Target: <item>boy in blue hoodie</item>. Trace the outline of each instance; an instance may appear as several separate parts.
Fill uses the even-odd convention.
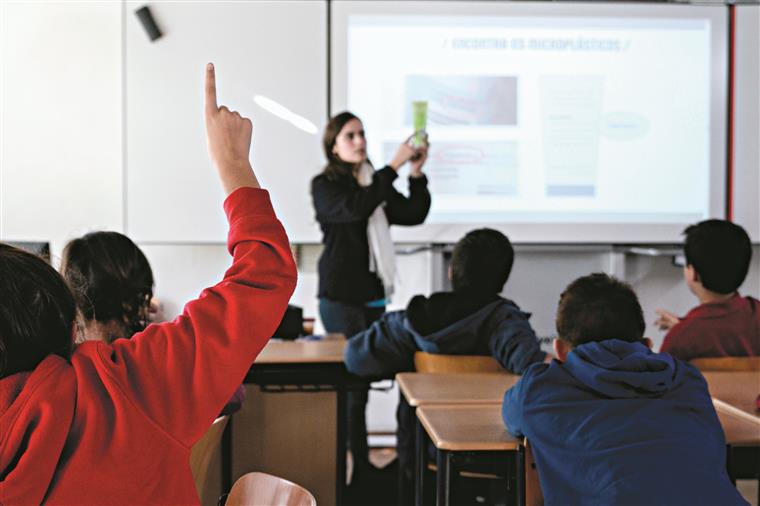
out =
[[[470,232],[455,245],[449,271],[453,291],[436,293],[428,297],[420,295],[414,297],[405,310],[386,313],[368,329],[352,337],[348,342],[344,355],[347,369],[354,374],[373,379],[393,378],[397,372],[415,371],[413,359],[415,352],[493,356],[507,371],[520,374],[531,364],[545,360],[546,354],[540,350],[539,343],[525,313],[513,302],[499,296],[512,270],[514,253],[511,243],[505,235],[495,230],[483,228]],[[414,413],[401,395],[397,415],[397,447],[402,488],[412,480],[414,459]]]
[[[592,274],[572,282],[561,295],[556,320],[558,339],[553,343],[557,361],[531,366],[516,385],[506,392],[503,405],[503,419],[509,432],[530,439],[546,504],[717,505],[747,504],[729,480],[726,470],[725,438],[703,377],[695,368],[665,353],[656,354],[649,349],[651,342],[643,336],[645,325],[641,307],[631,287],[605,274]]]

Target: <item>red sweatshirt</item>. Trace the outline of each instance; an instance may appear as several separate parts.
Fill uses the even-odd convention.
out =
[[[151,326],[131,339],[120,339],[110,345],[92,340],[74,350],[70,363],[57,356],[49,356],[33,370],[0,379],[0,501],[4,506],[22,504],[199,504],[189,465],[190,448],[210,426],[280,322],[296,282],[296,271],[285,231],[274,214],[267,191],[242,187],[231,194],[224,204],[230,225],[228,247],[234,261],[220,283],[203,291],[198,299],[186,304],[182,315],[173,321]]]
[[[693,309],[666,334],[660,351],[665,352],[686,361],[696,358],[706,357],[745,356],[760,356],[760,301],[751,297],[742,297],[737,294],[724,302],[701,304]]]

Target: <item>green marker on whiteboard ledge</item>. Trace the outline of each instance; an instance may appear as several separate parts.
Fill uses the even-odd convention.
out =
[[[414,147],[421,147],[425,141],[425,134],[427,119],[427,101],[412,101],[413,117],[413,124],[415,132],[414,139]]]

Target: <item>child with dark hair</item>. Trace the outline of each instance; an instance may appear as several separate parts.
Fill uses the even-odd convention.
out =
[[[100,340],[110,344],[117,339],[130,338],[135,334],[144,330],[150,322],[151,305],[153,298],[154,279],[150,264],[141,249],[129,238],[121,233],[109,231],[96,231],[72,240],[64,247],[61,272],[75,299],[78,311],[77,324],[77,341]],[[238,412],[245,399],[245,390],[241,384],[220,412],[220,416]]]
[[[444,354],[479,355],[492,356],[508,371],[521,374],[530,364],[543,361],[546,357],[528,320],[529,316],[513,302],[499,296],[512,270],[514,253],[511,243],[505,235],[493,229],[478,229],[470,232],[455,245],[449,271],[453,292],[435,293],[429,297],[418,295],[411,300],[405,310],[386,313],[367,330],[352,337],[348,342],[344,355],[347,370],[355,374],[372,379],[393,378],[397,372],[415,371],[413,358],[416,351]],[[398,410],[397,449],[402,480],[412,480],[414,451],[413,445],[414,423],[413,413],[402,395]]]
[[[550,363],[531,366],[516,385],[505,393],[502,418],[513,435],[527,437],[531,444],[546,504],[715,505],[746,504],[729,480],[726,470],[725,439],[704,379],[694,367],[667,354],[655,354],[649,348],[651,342],[643,336],[645,325],[638,299],[630,286],[604,274],[593,274],[573,281],[561,295],[556,320],[558,337],[553,344],[557,359]]]
[[[144,330],[148,324],[151,300],[153,296],[154,280],[151,266],[142,251],[131,239],[117,232],[100,231],[89,233],[68,243],[63,252],[61,271],[75,298],[81,317],[78,327],[79,340],[101,340],[110,343],[119,338],[129,338],[135,333]]]
[[[690,290],[700,300],[700,305],[691,310],[683,319],[665,310],[659,310],[657,323],[662,330],[668,329],[661,350],[684,360],[706,357],[741,356],[760,356],[760,301],[750,296],[741,297],[737,291],[744,281],[748,272],[752,254],[751,242],[745,230],[740,226],[725,220],[710,219],[688,227],[684,232],[686,236],[684,248],[685,257],[684,278]]]
[[[189,465],[190,448],[205,433],[279,323],[296,282],[296,272],[286,233],[274,214],[267,191],[261,190],[248,160],[252,133],[251,121],[217,104],[214,68],[210,63],[206,71],[206,127],[209,153],[227,195],[224,205],[229,225],[228,246],[233,262],[220,283],[207,289],[172,322],[152,325],[128,339],[117,339],[110,344],[91,340],[74,347],[75,300],[62,277],[39,257],[0,244],[0,503],[14,504],[199,504]]]

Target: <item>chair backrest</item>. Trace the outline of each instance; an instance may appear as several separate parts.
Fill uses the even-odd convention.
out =
[[[483,372],[500,372],[504,373],[508,372],[491,356],[467,355],[450,355],[436,354],[424,352],[416,352],[414,356],[414,361],[416,372],[435,373],[460,373]]]
[[[283,506],[316,506],[317,502],[313,495],[306,489],[285,479],[259,472],[251,472],[240,477],[233,486],[227,498],[225,506],[241,506],[260,505]]]
[[[222,436],[230,416],[221,416],[214,421],[212,425],[200,440],[192,447],[190,457],[190,465],[194,481],[199,498],[203,501],[209,479],[209,472],[211,468],[211,464],[215,453],[220,447]]]
[[[701,358],[693,359],[689,362],[702,371],[760,371],[760,357],[717,357],[715,358]]]

